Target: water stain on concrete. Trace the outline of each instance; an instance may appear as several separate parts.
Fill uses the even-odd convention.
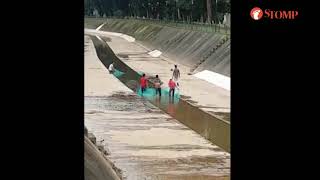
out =
[[[113,40],[111,38],[103,36],[103,37],[100,38],[106,42],[111,42]]]

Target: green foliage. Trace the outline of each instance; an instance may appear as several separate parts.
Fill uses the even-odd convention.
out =
[[[117,17],[122,17],[123,15],[123,11],[118,9],[119,10],[115,10],[113,13],[114,16]]]
[[[225,1],[218,1],[217,4],[218,12],[221,13],[230,13],[231,9],[231,5],[230,2],[228,2],[224,0]]]
[[[198,21],[202,20],[205,21],[207,15],[206,0],[85,0],[85,15],[91,15],[95,8],[98,10],[101,16],[105,14],[108,16],[126,17],[127,16],[139,18],[143,18],[142,17],[155,19],[187,21]],[[213,16],[222,16],[226,13],[230,13],[230,0],[217,0],[217,8],[215,8],[215,0],[212,0],[212,12]],[[178,10],[179,8],[180,20],[178,17]],[[218,13],[215,12],[218,11]]]

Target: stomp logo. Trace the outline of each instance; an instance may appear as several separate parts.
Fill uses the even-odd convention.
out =
[[[265,9],[264,11],[258,7],[255,7],[251,10],[250,15],[254,20],[260,20],[262,17],[273,20],[282,19],[294,20],[298,15],[299,14],[298,11],[294,10],[277,10]]]
[[[258,20],[262,18],[263,14],[263,12],[260,8],[256,7],[252,9],[250,13],[251,17],[255,20]]]

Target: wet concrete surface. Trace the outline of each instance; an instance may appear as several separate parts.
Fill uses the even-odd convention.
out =
[[[199,108],[191,104],[196,103],[191,101],[189,97],[183,96],[179,99],[171,99],[165,95],[160,98],[156,97],[146,98],[148,100],[154,105],[158,107],[163,111],[170,115],[198,133],[215,144],[219,146],[225,150],[229,152],[230,150],[230,125],[227,121],[222,119],[228,115],[222,116],[213,116],[215,113],[206,112]],[[116,68],[125,73],[123,76],[119,77],[119,80],[132,90],[136,91],[138,87],[138,80],[141,76],[123,62],[117,58],[115,54],[105,42],[101,42],[97,37],[91,36],[96,49],[97,54],[102,63],[107,67],[108,67],[111,62],[114,62]],[[151,84],[153,82],[148,82]]]
[[[116,91],[131,92],[133,91],[128,88],[128,87],[122,85],[122,84],[118,79],[114,78],[109,77],[113,77],[113,75],[109,73],[105,66],[102,63],[98,58],[96,52],[96,50],[91,40],[90,41],[90,37],[86,36],[85,39],[85,69],[85,96],[108,96]],[[120,82],[121,86],[118,86]],[[103,83],[103,82],[107,82],[108,83]]]
[[[94,50],[93,43],[88,43],[88,51],[85,55],[85,124],[89,132],[94,134],[97,142],[100,142],[108,153],[107,157],[121,172],[123,179],[134,180],[158,180],[179,179],[183,180],[194,179],[230,180],[230,154],[226,152],[222,149],[162,111],[146,99],[138,96],[131,90],[125,86],[117,79],[113,75],[109,74],[106,68],[102,68],[103,64],[92,52]]]
[[[154,76],[157,74],[159,75],[161,80],[167,83],[172,76],[172,71],[170,71],[177,62],[169,58],[163,54],[159,57],[153,57],[147,53],[154,50],[152,47],[147,46],[143,46],[140,41],[130,42],[120,37],[112,35],[112,32],[98,31],[94,31],[86,29],[84,33],[89,34],[97,35],[100,37],[108,37],[112,39],[112,42],[107,42],[113,52],[117,55],[119,59],[125,63],[130,67],[137,72],[141,71],[146,73],[147,77]],[[190,68],[182,64],[177,63],[181,73],[181,77],[179,81],[180,86],[180,94],[183,95],[190,96],[190,100],[197,103],[192,103],[199,107],[203,106],[214,107],[218,107],[220,108],[215,108],[213,112],[230,112],[230,92],[222,88],[193,76],[189,74]],[[205,111],[207,109],[202,109]],[[162,51],[161,49],[158,50]]]
[[[113,40],[111,38],[104,36],[99,37],[104,41],[107,42],[111,42]]]
[[[117,172],[117,169],[114,169],[113,165],[108,159],[104,157],[94,144],[87,138],[89,137],[85,137],[84,148],[84,162],[85,160],[84,171],[85,179],[88,180],[120,180],[121,174],[120,172]]]
[[[110,153],[108,157],[122,172],[124,179],[137,180],[148,179],[153,180],[184,179],[203,179],[222,180],[229,179],[230,163],[230,155],[222,149],[206,140],[196,133],[161,111],[145,99],[132,94],[115,93],[110,96],[91,96],[85,97],[85,113],[86,125],[88,129],[93,131],[98,141],[104,140],[104,146]]]

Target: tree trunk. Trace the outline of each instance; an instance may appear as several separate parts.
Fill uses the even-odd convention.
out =
[[[179,7],[177,11],[178,11],[178,19],[181,20],[180,11]]]
[[[207,22],[211,24],[212,20],[212,0],[207,0]]]
[[[214,19],[215,23],[219,23],[219,21],[217,9],[217,0],[216,0],[213,2],[214,8],[214,16],[213,21]]]

